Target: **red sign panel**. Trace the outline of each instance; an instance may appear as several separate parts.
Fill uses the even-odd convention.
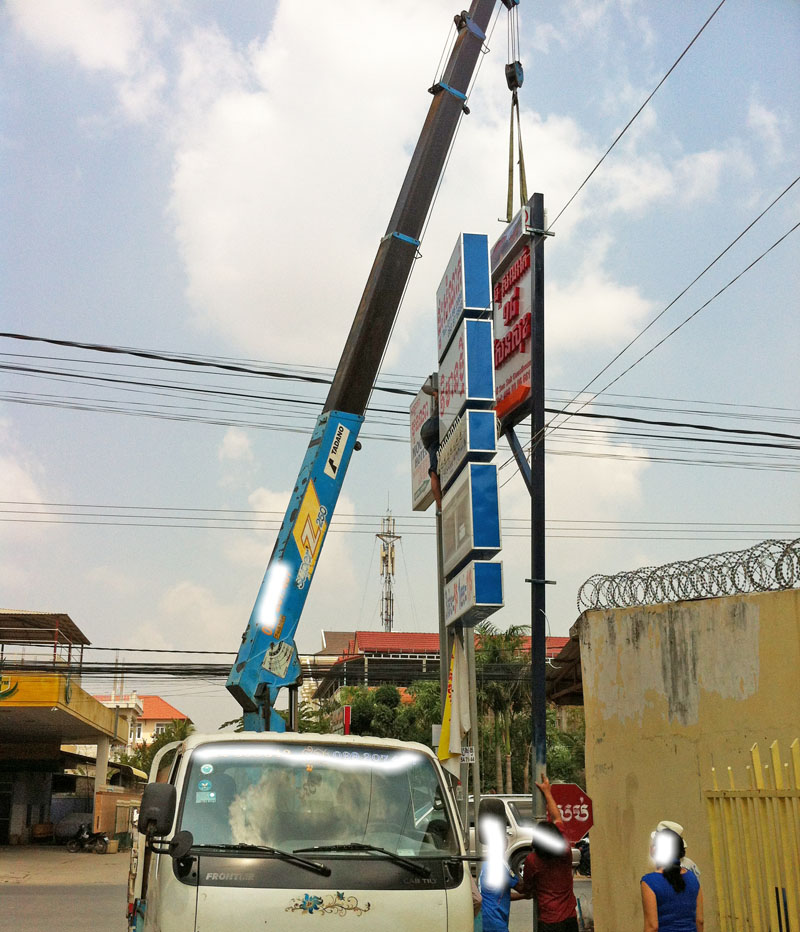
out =
[[[351,705],[346,705],[335,709],[332,713],[330,719],[330,733],[335,734],[343,734],[350,735],[351,711]]]
[[[593,825],[592,801],[579,786],[573,784],[551,784],[551,792],[560,812],[565,827],[564,836],[572,845],[581,840]]]
[[[531,355],[532,299],[531,250],[528,242],[516,254],[502,275],[493,274],[494,338],[494,358],[496,389],[496,414],[501,421],[514,422],[527,413],[527,402],[530,396],[531,384]]]

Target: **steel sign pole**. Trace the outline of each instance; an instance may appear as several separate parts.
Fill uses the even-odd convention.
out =
[[[479,853],[478,832],[478,817],[481,795],[481,771],[479,725],[477,702],[476,665],[475,646],[475,627],[464,625],[464,639],[466,651],[469,692],[470,733],[470,741],[473,747],[474,756],[471,766],[473,805],[472,819],[475,826],[475,843],[474,854]],[[469,816],[465,821],[467,838],[469,841]]]
[[[531,620],[531,681],[533,745],[532,750],[533,782],[538,781],[542,773],[546,771],[546,722],[545,677],[546,664],[545,541],[544,355],[544,236],[542,232],[534,232],[532,243],[532,334],[531,407],[532,429],[531,474],[531,521],[532,525],[531,554],[532,615]],[[531,224],[534,231],[544,231],[544,215],[543,194],[533,194]],[[534,786],[533,791],[534,813],[541,818],[545,815],[545,801]]]

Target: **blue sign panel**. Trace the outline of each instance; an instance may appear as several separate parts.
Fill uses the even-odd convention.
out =
[[[468,626],[473,626],[484,620],[503,606],[502,562],[471,561],[451,581],[444,586],[444,601],[445,623],[449,625],[457,621]]]
[[[444,572],[447,579],[458,571],[471,559],[489,559],[501,550],[501,540],[498,498],[497,468],[494,464],[482,463],[469,463],[443,497],[442,522]]]
[[[491,292],[488,235],[465,233],[460,235],[438,289],[436,298],[437,308],[438,359],[441,361],[463,317],[475,317],[488,312],[491,307]]]
[[[455,479],[467,461],[490,461],[496,453],[496,417],[492,410],[467,410],[459,417],[453,423],[439,446],[438,459],[439,476],[442,489],[446,490]]]
[[[455,419],[467,408],[493,408],[495,403],[493,353],[493,333],[491,320],[476,320],[468,319],[463,321],[452,341],[450,348],[439,366],[439,395],[440,439],[444,437]]]
[[[293,493],[243,638],[237,658],[226,685],[246,710],[261,683],[267,685],[271,692],[298,679],[300,670],[293,638],[319,557],[326,534],[363,418],[354,414],[331,411],[322,413],[317,422]]]

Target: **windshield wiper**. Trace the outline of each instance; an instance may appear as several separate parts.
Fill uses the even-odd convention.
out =
[[[330,876],[331,872],[330,868],[324,864],[306,858],[300,857],[293,853],[269,846],[258,845],[245,843],[238,843],[234,844],[211,844],[195,845],[194,848],[217,850],[231,852],[257,852],[271,855],[317,873],[323,876]]]
[[[430,877],[431,871],[427,866],[419,864],[392,851],[375,845],[354,842],[354,843],[323,845],[294,849],[294,853],[324,851],[353,851],[376,852],[387,855],[393,862],[402,865],[412,872],[424,877]]]

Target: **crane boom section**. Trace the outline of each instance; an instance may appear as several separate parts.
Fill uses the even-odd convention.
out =
[[[266,711],[272,706],[280,686],[296,682],[301,674],[293,639],[363,419],[359,416],[340,412],[325,412],[318,419],[272,553],[235,662],[226,686],[247,713],[257,713],[260,707]],[[281,730],[279,717],[273,715],[269,730]]]
[[[474,0],[469,12],[456,18],[458,34],[441,79],[431,90],[434,96],[387,229],[375,259],[323,410],[342,410],[360,414],[364,412],[387,345],[416,254],[415,244],[419,241],[465,105],[466,97],[496,0]]]
[[[466,97],[496,0],[473,0],[470,10],[455,17],[457,36],[440,81],[431,90],[433,98],[386,232],[380,244],[321,416],[316,426],[227,685],[244,710],[245,730],[284,730],[284,723],[272,710],[280,687],[296,683],[300,674],[294,636],[369,399],[413,265],[419,243],[462,113],[466,111]],[[519,0],[502,0],[505,5]]]

